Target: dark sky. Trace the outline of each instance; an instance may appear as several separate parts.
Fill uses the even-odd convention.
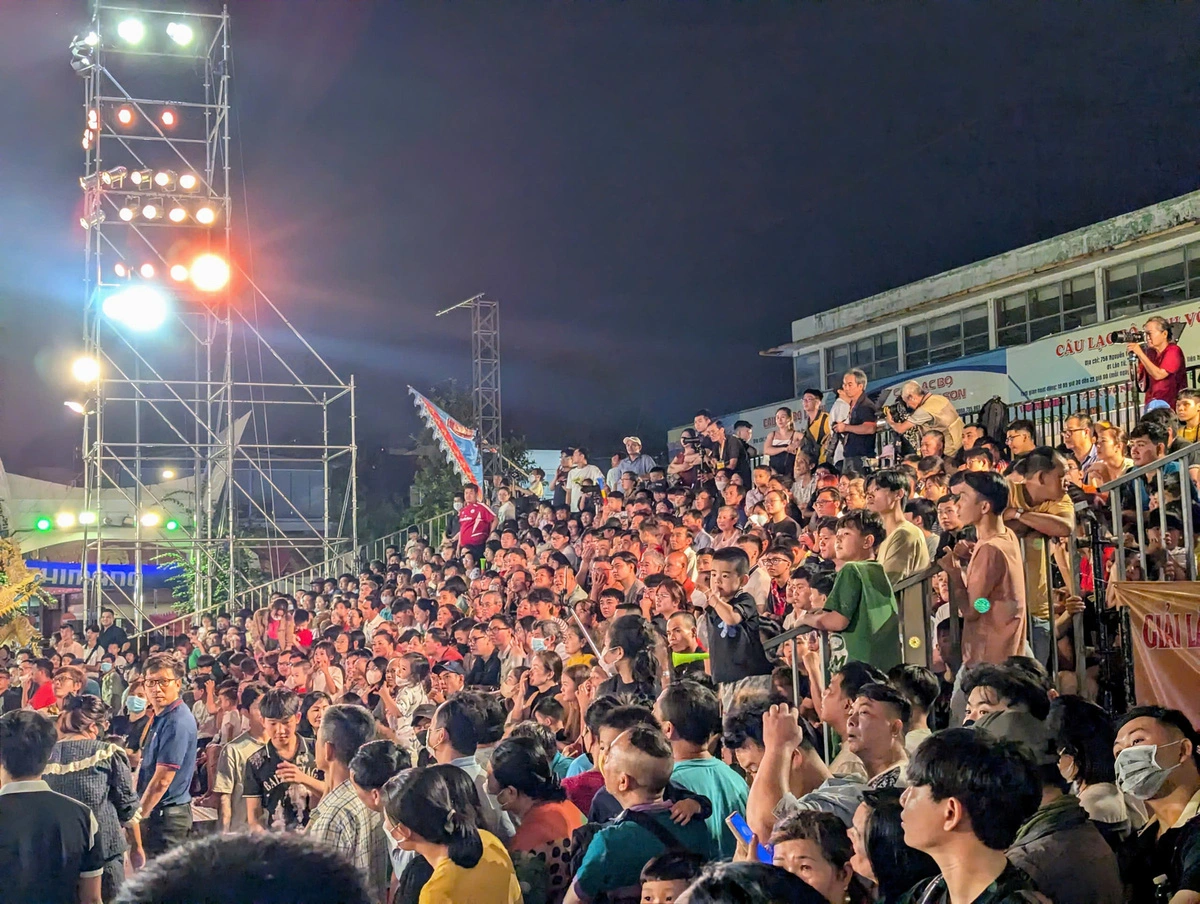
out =
[[[1195,9],[1184,4],[1028,3],[983,4],[455,3],[244,1],[232,3],[239,149],[244,166],[257,280],[340,372],[358,375],[364,439],[400,445],[417,424],[402,387],[470,376],[467,314],[434,320],[434,311],[483,290],[501,300],[505,426],[542,448],[583,441],[603,448],[635,429],[652,447],[699,406],[725,411],[789,396],[789,362],[758,357],[758,350],[789,340],[792,319],[1196,188],[1200,124]],[[0,453],[11,470],[72,461],[79,423],[60,406],[69,389],[60,372],[80,330],[79,128],[82,87],[68,65],[67,43],[87,19],[83,0],[0,0],[0,432]]]

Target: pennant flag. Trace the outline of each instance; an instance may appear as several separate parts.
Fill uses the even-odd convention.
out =
[[[448,462],[457,468],[464,479],[483,487],[482,463],[475,430],[463,425],[409,385],[408,391],[412,394],[418,413],[434,435]]]

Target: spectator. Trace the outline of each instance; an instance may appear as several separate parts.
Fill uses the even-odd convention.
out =
[[[1194,389],[1186,388],[1178,392],[1175,405],[1175,411],[1180,423],[1177,433],[1179,439],[1186,444],[1191,444],[1200,440],[1200,391]]]
[[[928,498],[918,497],[907,501],[904,507],[905,518],[922,532],[925,540],[929,563],[936,560],[940,537],[937,529],[938,525],[937,515],[938,503]],[[945,496],[940,496],[939,501]]]
[[[482,687],[494,690],[500,688],[501,664],[499,653],[489,635],[486,624],[476,624],[470,631],[470,650],[473,657],[471,667],[465,679],[466,685],[470,687]]]
[[[705,861],[701,855],[689,852],[678,851],[664,853],[650,859],[643,868],[640,876],[641,886],[640,904],[674,904],[693,881],[699,876]]]
[[[109,708],[93,695],[78,695],[68,699],[57,721],[59,739],[43,772],[43,778],[50,789],[85,804],[95,816],[99,827],[99,840],[104,862],[101,891],[104,901],[111,901],[125,880],[124,855],[127,848],[123,825],[130,823],[138,804],[127,757],[120,746],[101,739],[108,722]],[[135,841],[133,858],[136,863],[145,862],[137,826],[133,824],[129,830]]]
[[[384,786],[384,827],[393,844],[418,853],[433,867],[432,874],[420,892],[421,904],[454,904],[467,900],[481,904],[520,904],[522,896],[510,857],[499,838],[476,823],[476,807],[462,795],[470,786],[456,783],[445,764],[429,768],[414,768],[398,774]]]
[[[938,873],[937,865],[928,854],[910,847],[905,843],[902,819],[901,788],[885,788],[864,791],[862,801],[855,813],[850,835],[854,850],[850,865],[857,874],[875,885],[878,904],[896,904],[918,881],[930,879]]]
[[[600,664],[612,672],[612,677],[600,686],[597,693],[614,695],[625,694],[650,701],[657,698],[660,688],[658,660],[655,655],[655,637],[647,621],[638,615],[622,615],[611,622],[605,646],[601,651]]]
[[[12,685],[12,676],[7,667],[3,665],[0,669],[0,714],[20,709],[22,705],[21,698],[21,689]]]
[[[764,652],[759,632],[759,610],[750,594],[746,592],[750,562],[746,552],[738,548],[717,550],[713,556],[713,573],[704,611],[708,631],[711,674],[718,687],[722,703],[728,709],[736,690],[745,687],[767,687],[772,667]]]
[[[944,454],[953,457],[963,445],[964,424],[953,404],[945,396],[925,391],[918,381],[908,381],[900,387],[899,396],[911,412],[903,422],[895,422],[889,411],[886,415],[890,427],[901,436],[914,428],[918,429],[923,437],[930,432],[939,432],[944,442]],[[922,451],[922,454],[943,454],[943,452],[929,453]]]
[[[713,812],[706,822],[721,859],[731,858],[736,851],[737,839],[724,821],[730,813],[745,811],[748,789],[746,781],[724,762],[710,754],[709,743],[721,730],[720,708],[716,695],[705,686],[689,681],[669,685],[662,693],[655,704],[655,713],[670,744],[674,763],[670,778],[674,783],[708,799],[712,803]]]
[[[846,420],[835,423],[831,430],[840,437],[841,451],[844,457],[845,466],[861,473],[865,470],[865,459],[873,456],[875,449],[874,435],[877,430],[877,408],[866,394],[867,377],[864,371],[854,369],[844,374],[841,393],[842,398],[848,406],[849,412]]]
[[[1063,442],[1078,463],[1080,470],[1086,473],[1097,460],[1098,452],[1095,442],[1095,433],[1091,417],[1085,414],[1076,414],[1066,419],[1063,431]]]
[[[834,586],[822,610],[808,610],[797,619],[797,624],[840,634],[848,658],[866,662],[883,671],[901,663],[897,602],[886,573],[873,556],[884,538],[883,522],[874,512],[852,512],[839,519],[837,527],[836,555],[841,564]],[[919,546],[924,549],[923,538]]]
[[[636,716],[620,727],[620,723],[609,726],[611,733],[608,742],[627,727],[640,723],[646,711],[643,707],[623,707],[616,696],[603,695],[595,698],[584,713],[581,742],[586,752],[575,760],[562,784],[568,798],[583,813],[590,814],[595,796],[603,787],[603,777],[598,768],[602,745],[601,739],[602,729],[608,717],[617,709],[630,710]]]
[[[1069,785],[1059,772],[1054,740],[1043,721],[1026,712],[1011,710],[988,715],[977,726],[995,737],[1024,744],[1034,755],[1042,783],[1041,806],[1022,828],[1007,852],[1010,862],[1027,873],[1038,889],[1058,904],[1118,904],[1125,899],[1114,852],[1073,795],[1068,794]]]
[[[1025,873],[1010,863],[1005,852],[1011,846],[1022,825],[1034,814],[1040,804],[1041,784],[1036,765],[1022,746],[1008,741],[996,741],[983,732],[966,729],[948,729],[922,743],[908,770],[909,786],[902,795],[904,839],[909,846],[929,854],[942,872],[932,880],[916,886],[904,900],[924,904],[953,904],[976,901],[986,891],[986,902],[1036,900],[1033,883]]]
[[[1197,813],[1197,803],[1200,798],[1200,774],[1197,767],[1197,733],[1185,715],[1178,711],[1155,706],[1138,706],[1130,710],[1119,722],[1114,746],[1117,785],[1124,793],[1144,802],[1151,818],[1131,842],[1127,854],[1133,868],[1131,878],[1135,901],[1150,901],[1156,896],[1156,878],[1166,875],[1165,889],[1172,904],[1190,904],[1200,898],[1200,817]]]
[[[847,719],[846,746],[864,764],[870,788],[901,787],[905,784],[905,769],[908,759],[905,749],[905,736],[911,715],[911,708],[905,698],[888,684],[871,682],[860,689]]]
[[[890,581],[895,584],[904,579],[929,567],[928,545],[923,532],[905,517],[905,505],[911,490],[911,482],[901,470],[886,469],[874,473],[867,482],[867,507],[881,517],[886,536],[878,546],[877,560]]]
[[[642,452],[642,442],[638,436],[628,436],[623,439],[623,443],[626,450],[626,456],[619,459],[616,468],[619,474],[628,472],[638,477],[648,475],[652,469],[656,467],[653,458]],[[613,485],[609,483],[608,488],[613,489]]]
[[[246,901],[265,904],[375,904],[361,875],[348,861],[309,839],[292,835],[238,835],[206,837],[154,862],[130,882],[119,899],[125,904],[239,904]]]
[[[259,701],[265,689],[257,685],[247,685],[239,695],[238,708],[245,720],[246,730],[221,747],[217,769],[212,788],[213,793],[218,795],[218,813],[219,827],[222,832],[241,831],[247,827],[247,811],[244,796],[245,765],[249,757],[265,746],[269,739],[259,708]]]
[[[427,746],[439,764],[455,766],[463,770],[475,785],[483,819],[483,827],[503,841],[510,839],[514,833],[513,821],[502,809],[495,797],[487,792],[487,774],[475,758],[479,741],[487,731],[484,711],[472,694],[461,693],[453,696],[435,710],[427,736]]]
[[[888,674],[888,681],[909,703],[911,712],[904,741],[906,751],[910,757],[922,742],[932,734],[929,724],[929,716],[940,693],[940,684],[936,675],[926,667],[912,664],[902,664],[892,668]]]
[[[468,484],[463,487],[464,506],[457,514],[460,526],[457,541],[458,553],[469,552],[477,561],[482,559],[485,544],[496,521],[495,515],[488,506],[478,500],[479,488],[472,484]]]
[[[1099,486],[1118,478],[1133,467],[1133,462],[1126,454],[1125,431],[1120,427],[1106,422],[1102,422],[1096,426],[1097,440],[1096,446],[1097,458],[1093,465],[1085,471],[1085,478],[1090,485]]]
[[[1021,457],[1030,453],[1036,448],[1037,444],[1035,440],[1036,428],[1032,421],[1025,419],[1018,419],[1011,422],[1008,427],[1005,436],[1006,444],[1011,457],[1014,462]]]
[[[746,817],[751,830],[760,838],[768,838],[777,820],[800,810],[819,810],[832,813],[849,826],[865,788],[865,779],[859,775],[834,775],[818,753],[819,740],[808,722],[799,720],[798,711],[786,704],[771,704],[766,697],[742,704],[727,715],[724,724],[725,745],[733,750],[738,763],[752,778],[746,805]]]
[[[56,701],[55,689],[52,682],[55,669],[53,662],[45,657],[33,660],[29,682],[22,687],[28,687],[27,698],[28,707],[38,711],[45,710],[55,705]]]
[[[323,777],[319,775],[313,742],[298,734],[301,700],[292,690],[273,688],[265,693],[258,701],[264,729],[268,739],[265,745],[247,758],[244,776],[243,792],[247,807],[247,822],[252,831],[273,831],[296,830],[307,825],[312,811],[324,788]]]
[[[785,869],[805,882],[822,895],[825,901],[852,904],[867,904],[874,900],[850,865],[853,849],[845,823],[830,813],[809,810],[799,812],[780,820],[770,836],[775,866]]]
[[[805,881],[783,869],[772,865],[750,862],[708,864],[701,875],[678,900],[679,904],[827,904],[826,899]]]
[[[1030,639],[1036,659],[1044,664],[1049,663],[1050,647],[1050,589],[1047,584],[1047,538],[1066,538],[1075,528],[1074,506],[1064,486],[1065,460],[1050,447],[1039,447],[1026,454],[1022,460],[1013,466],[1020,481],[1009,479],[1010,495],[1009,509],[1004,514],[1005,525],[1022,537],[1025,573],[1026,604],[1032,616],[1033,633]]]
[[[41,777],[57,741],[54,723],[37,712],[23,710],[0,715],[0,866],[5,872],[0,888],[0,902],[18,904],[100,904],[105,863],[103,842],[98,821],[86,805],[54,791]]]
[[[560,900],[569,884],[573,832],[586,821],[582,811],[571,802],[553,772],[546,752],[537,741],[528,737],[513,737],[498,743],[488,769],[488,791],[519,826],[507,846],[512,855],[518,878],[530,872],[537,875],[538,889],[551,900]]]
[[[340,853],[362,873],[374,900],[383,900],[386,893],[388,856],[381,831],[383,819],[362,801],[352,784],[350,765],[358,751],[374,737],[375,725],[370,713],[361,706],[335,705],[327,709],[322,720],[316,746],[316,767],[324,773],[328,789],[312,812],[306,834]]]
[[[1164,317],[1154,315],[1144,323],[1145,343],[1129,343],[1126,350],[1138,359],[1136,374],[1137,381],[1143,394],[1142,401],[1146,411],[1155,400],[1164,401],[1169,409],[1174,407],[1180,390],[1186,388],[1187,382],[1186,364],[1182,350],[1172,338],[1170,325]]]
[[[603,479],[603,474],[598,467],[587,462],[587,450],[581,446],[573,450],[571,456],[571,467],[566,478],[567,500],[572,512],[579,512],[585,495],[584,483],[589,482],[593,485],[598,485]]]
[[[1046,690],[1021,671],[1008,665],[981,663],[964,670],[961,687],[967,698],[967,722],[976,722],[989,714],[1008,711],[1019,711],[1029,713],[1039,720],[1044,720],[1049,713],[1050,701]]]
[[[955,608],[963,618],[961,644],[962,668],[958,671],[951,703],[953,724],[961,724],[966,710],[966,698],[961,689],[961,680],[966,667],[983,662],[998,663],[1023,651],[1026,625],[1024,571],[1016,535],[1003,524],[1002,515],[1009,503],[1010,489],[1002,477],[994,472],[965,472],[959,488],[958,512],[964,523],[976,528],[977,539],[964,575],[956,549],[946,553],[940,561],[948,577],[952,612]]]
[[[144,743],[138,768],[137,787],[140,803],[133,819],[142,822],[140,831],[146,857],[155,857],[182,843],[191,831],[192,813],[190,789],[195,771],[198,737],[195,718],[180,698],[183,676],[182,667],[172,654],[156,653],[147,660],[144,684],[154,716],[148,737]]]
[[[718,855],[717,846],[704,821],[695,819],[678,826],[671,818],[671,807],[663,798],[673,767],[671,747],[660,729],[638,725],[617,736],[603,757],[601,766],[606,788],[617,800],[625,812],[621,819],[601,829],[589,842],[565,900],[569,904],[592,901],[600,894],[636,888],[643,867],[649,858],[672,848],[687,850],[712,859]]]
[[[127,636],[124,630],[116,624],[113,610],[106,608],[102,608],[100,618],[101,631],[98,641],[101,647],[107,651],[112,645],[116,643],[118,653],[123,651],[128,642]]]

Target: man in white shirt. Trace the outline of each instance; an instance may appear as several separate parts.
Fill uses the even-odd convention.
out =
[[[587,450],[581,446],[573,450],[572,457],[572,469],[568,472],[566,486],[570,508],[573,513],[579,511],[583,494],[581,488],[582,483],[589,480],[597,484],[603,479],[603,475],[599,468],[587,462]]]
[[[483,736],[486,716],[482,708],[473,701],[468,694],[459,693],[452,696],[435,711],[427,737],[427,743],[438,763],[457,766],[469,775],[478,791],[485,828],[506,843],[516,833],[512,820],[487,790],[487,772],[480,766],[475,757],[479,740]]]

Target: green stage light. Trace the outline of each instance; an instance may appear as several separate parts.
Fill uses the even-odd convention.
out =
[[[37,519],[35,523],[36,530],[40,532],[48,532],[51,528],[53,523],[50,518],[44,516]]]
[[[179,523],[176,519],[171,519],[166,522],[165,527],[166,531],[176,531],[179,527]]]

